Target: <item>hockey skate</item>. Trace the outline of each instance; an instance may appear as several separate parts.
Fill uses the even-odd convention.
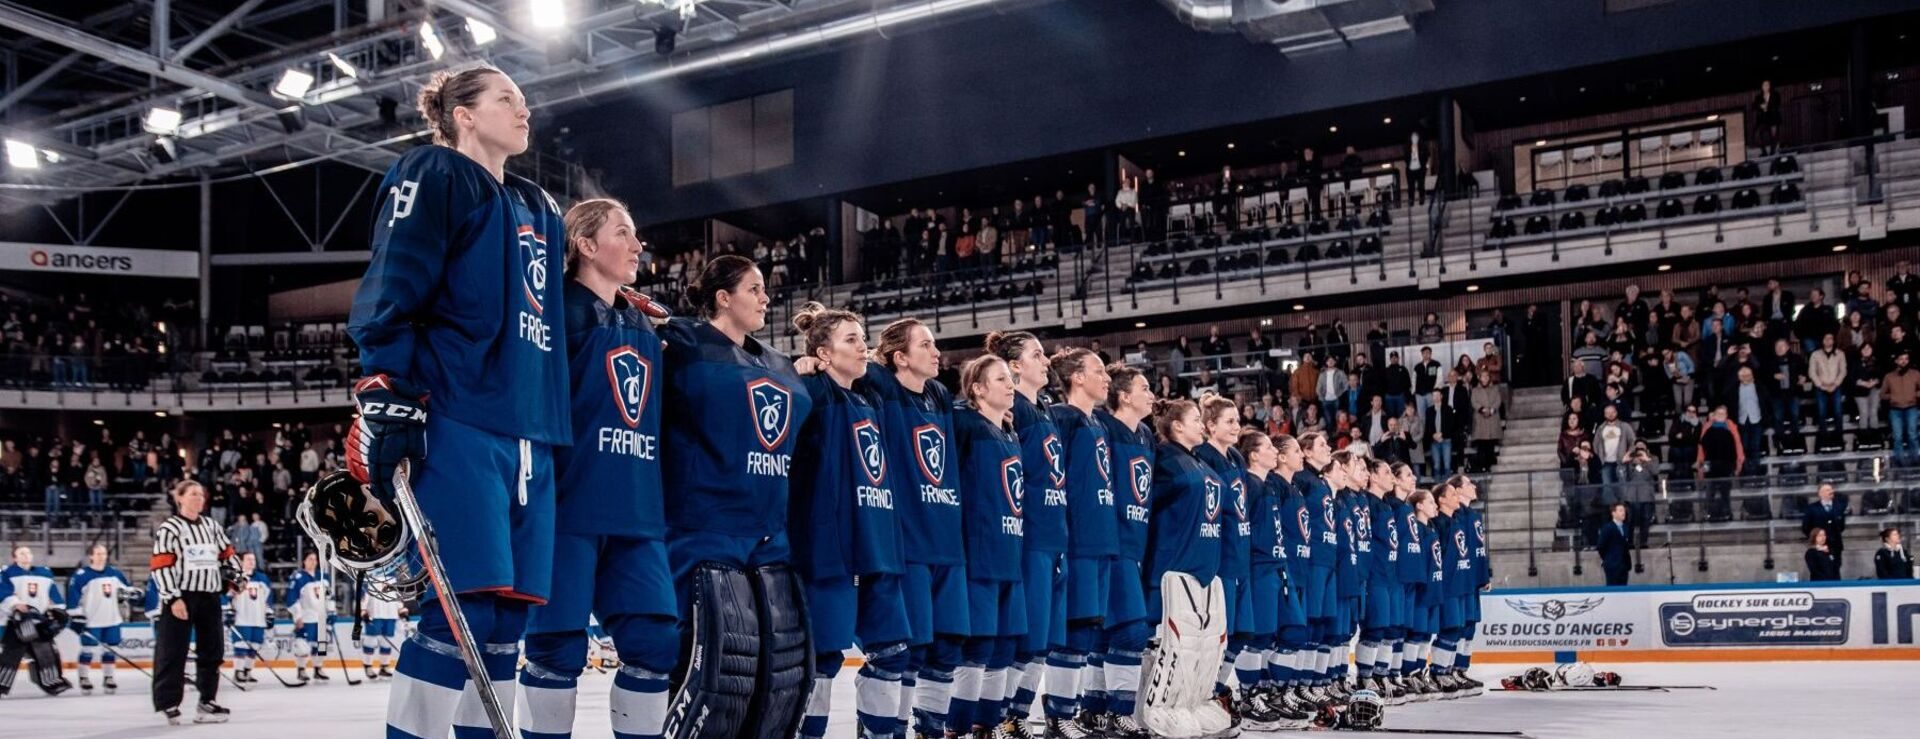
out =
[[[1150,739],[1151,733],[1130,715],[1122,715],[1109,712],[1100,715],[1097,733],[1110,739]]]
[[[89,677],[85,676],[80,676],[77,683],[83,694],[84,695],[91,695],[94,687]]]
[[[193,723],[226,723],[230,717],[230,711],[210,701],[204,701],[199,704]]]
[[[363,668],[365,678],[370,681],[378,678],[378,675],[375,670],[371,665],[365,665]]]
[[[1044,739],[1096,739],[1095,735],[1089,731],[1076,720],[1072,718],[1064,718],[1047,717],[1045,724]]]
[[[315,680],[326,681],[330,681],[330,676],[326,674],[320,666],[316,665],[313,670],[312,676]]]
[[[394,675],[386,665],[382,665],[378,671],[378,675],[382,678],[390,678]]]
[[[177,706],[164,709],[163,714],[166,719],[168,724],[178,726],[184,723],[181,711]]]
[[[112,695],[117,692],[117,684],[112,677],[105,677],[102,681],[103,694]]]

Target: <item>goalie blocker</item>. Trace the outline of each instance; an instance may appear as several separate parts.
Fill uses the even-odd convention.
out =
[[[35,608],[11,613],[5,625],[4,634],[0,634],[0,697],[10,692],[19,664],[23,658],[30,660],[32,681],[49,695],[58,695],[73,687],[61,674],[62,662],[54,643],[55,636],[68,625],[67,613],[60,609],[50,609],[44,613]]]
[[[672,682],[673,695],[663,735],[669,739],[784,739],[797,733],[812,686],[812,645],[802,585],[789,567],[779,563],[746,570],[708,560],[695,566],[689,577],[687,642]]]

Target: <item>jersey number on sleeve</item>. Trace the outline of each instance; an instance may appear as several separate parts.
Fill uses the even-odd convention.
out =
[[[417,192],[418,182],[411,180],[405,180],[400,185],[390,188],[390,194],[394,202],[394,209],[387,225],[391,229],[397,220],[404,219],[410,215]]]

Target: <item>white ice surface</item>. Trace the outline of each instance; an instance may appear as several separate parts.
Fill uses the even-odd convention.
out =
[[[1653,739],[1667,737],[1911,737],[1918,666],[1910,662],[1825,663],[1631,664],[1595,666],[1620,672],[1629,684],[1707,684],[1717,691],[1520,694],[1493,692],[1477,698],[1388,708],[1386,726],[1430,729],[1521,730],[1538,739]],[[260,671],[262,682],[243,694],[225,683],[217,699],[235,713],[230,724],[169,727],[151,710],[146,677],[123,668],[118,695],[70,693],[49,699],[21,675],[11,696],[0,700],[0,737],[43,739],[125,739],[163,736],[202,739],[291,739],[382,736],[387,689],[383,682],[346,686],[335,668],[333,683],[286,690]],[[610,738],[605,699],[612,678],[595,673],[583,678],[575,737]],[[835,711],[829,737],[853,738],[853,673],[845,669],[835,686]],[[1525,666],[1476,665],[1474,676],[1491,684]]]

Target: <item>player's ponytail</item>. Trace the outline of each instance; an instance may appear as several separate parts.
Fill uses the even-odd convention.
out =
[[[875,351],[877,361],[891,372],[899,369],[893,354],[908,351],[915,329],[925,326],[923,322],[916,318],[902,318],[889,323],[878,335]]]
[[[1083,348],[1068,348],[1056,352],[1049,360],[1049,366],[1054,376],[1058,379],[1063,391],[1070,393],[1073,389],[1072,376],[1084,368],[1086,360],[1094,355],[1090,350]]]
[[[848,311],[837,309],[831,309],[816,301],[809,301],[800,307],[792,320],[793,327],[803,336],[806,355],[813,356],[819,350],[829,348],[833,341],[833,335],[840,325],[847,321],[861,322],[860,316]]]
[[[576,273],[583,244],[591,242],[615,210],[628,211],[626,204],[611,198],[595,198],[579,202],[570,208],[565,215],[566,235],[567,240],[564,261],[566,274],[571,276]]]
[[[703,318],[712,319],[717,312],[717,294],[735,290],[748,274],[757,269],[753,261],[745,257],[733,254],[726,254],[712,258],[707,262],[689,291],[689,299]]]
[[[1037,337],[1029,331],[1011,331],[1007,332],[993,331],[986,335],[984,345],[987,352],[1010,363],[1018,360],[1028,341],[1038,341]]]
[[[1160,399],[1156,401],[1154,410],[1156,434],[1160,441],[1167,443],[1177,443],[1174,438],[1173,426],[1176,422],[1197,422],[1198,408],[1192,401],[1184,399]],[[1192,421],[1188,419],[1189,414],[1196,416]]]
[[[1242,431],[1236,443],[1236,447],[1242,457],[1249,460],[1252,458],[1252,454],[1264,444],[1272,443],[1271,437],[1261,431],[1249,429]]]
[[[455,108],[476,106],[488,83],[487,75],[505,73],[487,63],[476,63],[457,70],[445,70],[434,73],[422,87],[416,100],[416,108],[429,127],[434,144],[450,147],[458,145],[458,132],[453,113]]]

